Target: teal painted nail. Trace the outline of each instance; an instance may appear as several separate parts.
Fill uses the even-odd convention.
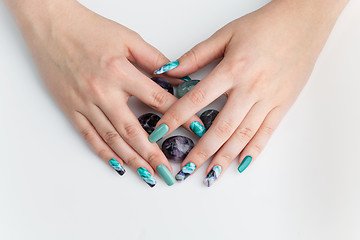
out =
[[[238,168],[238,171],[241,173],[248,167],[252,160],[252,157],[250,156],[246,156],[241,163]]]
[[[121,176],[125,174],[126,171],[125,170],[116,159],[113,158],[109,160],[109,163],[112,168],[120,175],[121,175]]]
[[[154,74],[161,74],[169,71],[177,67],[178,65],[179,67],[179,61],[174,61],[170,62],[161,67],[155,71],[154,70]]]
[[[156,181],[155,179],[146,168],[143,167],[139,167],[137,170],[137,171],[140,176],[150,187],[154,187],[156,185]]]
[[[196,121],[195,121],[191,123],[190,128],[194,133],[200,137],[201,137],[205,134],[206,130],[204,126],[200,123]]]
[[[221,166],[217,165],[215,166],[214,166],[210,172],[209,172],[207,176],[204,180],[204,184],[208,187],[210,187],[215,181],[219,176],[221,174],[222,168]]]
[[[185,82],[190,81],[191,81],[191,78],[188,76],[184,76],[186,77],[179,78],[181,79],[185,81]]]
[[[151,143],[154,143],[161,139],[164,135],[168,132],[169,128],[166,124],[162,124],[156,128],[149,136],[148,138]]]
[[[190,162],[186,164],[178,173],[175,177],[178,182],[182,182],[183,181],[195,171],[196,167],[197,166],[193,163]]]
[[[156,169],[158,173],[168,186],[172,186],[176,181],[175,179],[169,170],[165,165],[158,165],[156,168]]]

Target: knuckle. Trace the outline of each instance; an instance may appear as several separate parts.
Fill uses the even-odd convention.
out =
[[[249,128],[245,127],[242,127],[235,132],[236,134],[236,138],[242,143],[248,143],[251,139],[253,134],[253,130]]]
[[[198,89],[194,88],[196,89],[192,89],[189,93],[189,98],[190,100],[195,106],[200,104],[204,101],[205,97],[205,92],[204,90],[199,88]]]
[[[160,92],[153,92],[151,96],[151,100],[150,107],[156,110],[157,110],[166,104],[167,100],[167,97],[166,92],[158,91]]]
[[[159,160],[157,159],[161,159],[160,158],[159,154],[155,153],[150,153],[147,159],[147,161],[151,166],[155,166],[157,161]]]
[[[199,159],[203,161],[205,161],[210,157],[208,153],[206,151],[198,150],[195,152],[195,156]]]
[[[221,154],[220,158],[223,160],[227,161],[225,162],[230,162],[234,160],[234,156],[224,153],[225,154]]]
[[[196,69],[199,69],[200,68],[198,60],[198,56],[197,51],[195,46],[194,48],[193,48],[184,54],[185,57],[190,58],[190,59],[192,63],[192,65],[196,67]]]
[[[109,145],[114,145],[120,137],[118,133],[113,131],[108,131],[110,132],[106,132],[104,136],[104,141]]]
[[[253,146],[253,151],[258,154],[260,154],[262,152],[263,148],[263,146],[257,143],[256,142]]]
[[[274,130],[273,128],[268,126],[264,126],[262,130],[263,133],[270,136],[271,135],[273,134]]]
[[[122,78],[128,75],[124,66],[125,61],[124,60],[122,57],[110,57],[103,60],[103,66],[106,72],[111,76],[117,76],[118,78]]]
[[[126,163],[128,165],[132,168],[136,169],[136,163],[137,163],[139,159],[138,156],[134,155],[132,155],[124,159],[124,160]]]
[[[214,131],[217,137],[222,138],[220,139],[230,136],[233,130],[233,124],[230,122],[226,120],[223,121],[215,126]]]
[[[126,125],[125,125],[123,130],[124,134],[124,137],[127,139],[131,139],[135,138],[139,135],[140,131],[140,130],[136,124],[131,123]]]
[[[92,131],[90,130],[92,129],[89,129],[85,128],[87,129],[82,129],[80,132],[84,139],[89,143],[91,143],[94,137],[94,135]]]

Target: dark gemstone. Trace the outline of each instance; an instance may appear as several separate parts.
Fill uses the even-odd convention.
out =
[[[196,84],[200,82],[199,80],[189,80],[191,81],[187,81],[182,83],[177,87],[176,92],[176,97],[179,98],[183,97],[186,93],[190,91]]]
[[[164,89],[168,92],[172,94],[173,96],[174,94],[174,92],[173,87],[169,81],[167,79],[159,77],[152,77],[151,79]]]
[[[211,109],[209,110],[207,110],[201,114],[200,118],[204,124],[204,125],[207,131],[209,129],[217,115],[218,115],[219,112],[217,110]]]
[[[145,114],[140,116],[138,119],[141,125],[148,134],[151,134],[154,130],[157,123],[160,119],[161,118],[157,115],[153,113],[147,113]]]
[[[184,136],[174,136],[165,140],[162,145],[162,150],[167,158],[169,160],[176,161],[180,162],[183,161],[190,151],[194,146],[194,142],[189,138]]]

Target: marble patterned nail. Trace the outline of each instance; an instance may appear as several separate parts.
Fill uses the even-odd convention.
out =
[[[191,123],[190,128],[197,136],[201,137],[205,134],[206,130],[204,126],[200,123],[196,121],[195,121]]]
[[[179,78],[186,82],[189,81],[191,81],[191,78],[188,76],[184,76],[186,77]]]
[[[215,181],[219,176],[221,174],[222,168],[221,166],[217,165],[212,168],[212,169],[208,174],[206,178],[204,179],[203,183],[208,187],[210,187]]]
[[[109,160],[109,163],[112,168],[120,175],[121,175],[121,176],[125,174],[126,171],[125,170],[123,167],[116,159],[113,158]]]
[[[195,171],[196,167],[196,165],[195,164],[190,162],[191,163],[187,163],[178,173],[175,177],[175,179],[179,182],[183,181]]]
[[[161,74],[169,71],[177,67],[178,65],[179,67],[179,61],[174,61],[170,62],[166,64],[158,69],[154,71],[154,74]]]
[[[139,167],[137,170],[137,171],[140,176],[150,187],[154,187],[156,185],[156,181],[155,179],[146,168],[143,167]]]

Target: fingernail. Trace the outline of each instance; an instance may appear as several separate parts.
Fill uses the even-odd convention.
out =
[[[204,179],[203,183],[208,187],[210,187],[215,181],[219,176],[221,174],[222,168],[221,166],[217,165],[212,168],[212,169],[208,174],[206,178]]]
[[[205,134],[206,130],[204,126],[200,123],[196,121],[195,121],[191,123],[190,128],[194,133],[200,137],[201,137]]]
[[[115,159],[113,158],[109,160],[109,163],[112,168],[120,175],[121,175],[121,176],[125,174],[126,171],[125,170],[121,164],[120,166],[120,163]]]
[[[191,81],[191,78],[188,76],[184,76],[186,77],[179,78],[181,79],[187,82],[187,81]]]
[[[179,67],[179,61],[174,61],[170,62],[161,67],[155,71],[154,70],[154,74],[161,74],[169,71],[177,67],[178,65]]]
[[[156,181],[155,179],[146,168],[143,167],[139,167],[137,170],[137,171],[140,176],[150,187],[154,187],[156,185]]]
[[[154,143],[161,139],[164,135],[168,132],[169,128],[166,124],[162,124],[156,128],[149,136],[148,138],[151,143]]]
[[[165,182],[168,186],[171,186],[176,182],[175,179],[169,170],[165,165],[158,165],[156,168],[157,171],[160,176]]]
[[[252,157],[250,156],[246,156],[241,163],[238,168],[238,171],[241,173],[248,167],[252,160]]]
[[[195,164],[190,162],[191,163],[187,163],[178,173],[175,177],[178,182],[179,182],[183,181],[195,171],[196,167],[196,165]]]

